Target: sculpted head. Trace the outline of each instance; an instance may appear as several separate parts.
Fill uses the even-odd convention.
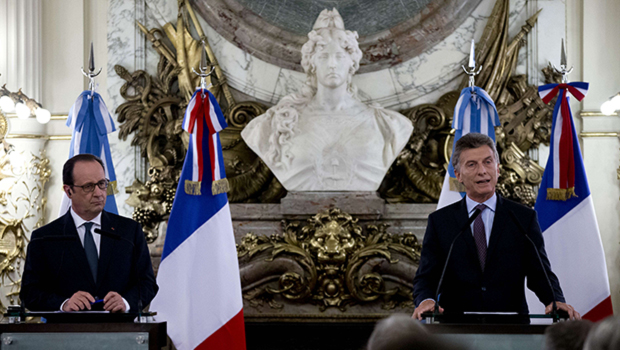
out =
[[[307,84],[314,88],[321,84],[329,88],[336,87],[344,83],[351,84],[351,78],[358,69],[362,54],[357,41],[358,36],[356,32],[345,30],[343,20],[336,9],[330,10],[322,10],[316,21],[312,31],[308,34],[309,40],[302,47],[302,60],[301,64],[308,77]]]

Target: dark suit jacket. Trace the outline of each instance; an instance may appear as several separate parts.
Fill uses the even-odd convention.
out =
[[[526,231],[538,250],[555,291],[557,301],[565,301],[557,278],[551,269],[544,247],[544,243],[535,210],[502,198],[498,195],[495,215],[487,251],[487,257],[484,273],[480,267],[477,250],[470,228],[467,224],[468,216],[465,198],[461,201],[441,209],[429,215],[428,226],[424,237],[420,263],[414,281],[414,300],[417,305],[426,299],[434,299],[437,287],[450,245],[462,229],[466,231],[455,241],[454,246],[441,288],[439,304],[447,312],[479,311],[528,313],[524,287],[526,276],[528,288],[534,291],[544,305],[551,304],[553,297],[533,246],[519,229],[519,225]],[[514,219],[509,213],[514,213]]]
[[[117,292],[130,304],[130,311],[137,311],[139,296],[142,300],[142,305],[146,307],[158,291],[150,259],[149,251],[140,225],[136,221],[103,211],[101,218],[101,230],[118,235],[118,238],[101,235],[101,239],[98,268],[98,279],[96,284],[90,271],[85,252],[80,240],[70,210],[64,216],[34,231],[27,249],[26,261],[22,278],[20,297],[23,304],[27,309],[35,311],[58,311],[62,303],[78,291],[86,291],[96,298],[104,298],[110,290]]]

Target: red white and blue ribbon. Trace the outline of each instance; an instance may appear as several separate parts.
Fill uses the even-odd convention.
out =
[[[573,120],[569,102],[569,93],[573,95],[579,102],[585,97],[589,84],[584,82],[574,82],[566,84],[549,84],[538,87],[539,94],[543,102],[547,104],[555,97],[559,95],[554,108],[552,126],[550,154],[552,161],[549,161],[547,167],[552,169],[546,169],[550,174],[549,180],[553,181],[549,184],[541,184],[547,186],[547,199],[552,200],[560,200],[564,201],[575,196],[575,179],[574,140],[573,136],[574,130]]]
[[[108,134],[116,131],[114,122],[100,94],[90,90],[85,90],[79,96],[69,112],[66,125],[72,129],[72,135],[69,153],[69,159],[78,154],[91,154],[101,158],[104,164],[106,178],[110,180],[105,208],[105,210],[116,214],[118,211],[114,196],[117,191],[117,185],[115,172],[108,138]],[[59,216],[64,215],[70,207],[70,199],[64,194],[61,204]]]
[[[189,146],[191,150],[192,164],[191,179],[186,179],[184,187],[187,194],[200,195],[203,179],[207,179],[211,185],[212,195],[227,192],[229,188],[225,175],[223,158],[220,149],[219,132],[228,126],[214,95],[207,90],[197,89],[193,95],[187,107],[183,122],[183,129],[190,134]],[[205,165],[205,159],[209,161]],[[206,169],[208,173],[204,174]]]

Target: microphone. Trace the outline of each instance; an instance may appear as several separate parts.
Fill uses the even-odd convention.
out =
[[[118,234],[102,230],[98,228],[96,228],[95,227],[94,232],[106,237],[111,238],[117,240],[122,240],[128,243],[133,247],[134,247],[134,243],[133,242]]]
[[[546,280],[553,297],[552,306],[552,311],[551,315],[555,317],[553,318],[559,317],[556,301],[556,294],[546,270],[539,252],[536,245],[521,224],[517,219],[515,214],[511,210],[507,210],[512,221],[516,223],[519,230],[527,239],[531,244],[534,249],[540,265],[543,271]]]
[[[137,270],[137,262],[136,260],[138,257],[134,255],[134,259],[133,264],[135,267],[135,274],[137,279],[138,295],[138,323],[142,323],[142,311],[143,305],[142,307],[141,288],[141,280],[139,272]],[[128,239],[118,234],[109,232],[95,227],[94,232],[115,240],[124,241],[130,244],[134,250],[135,244]]]
[[[452,241],[448,252],[447,256],[437,288],[435,298],[436,302],[435,309],[435,313],[437,313],[439,309],[439,296],[440,290],[447,268],[449,261],[454,245],[456,241],[470,226],[473,221],[481,214],[482,210],[476,209],[472,216],[468,220],[466,223]]]

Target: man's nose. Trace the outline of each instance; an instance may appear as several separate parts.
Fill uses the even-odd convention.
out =
[[[102,189],[98,186],[95,186],[95,195],[98,197],[105,197],[107,194],[107,189]]]

